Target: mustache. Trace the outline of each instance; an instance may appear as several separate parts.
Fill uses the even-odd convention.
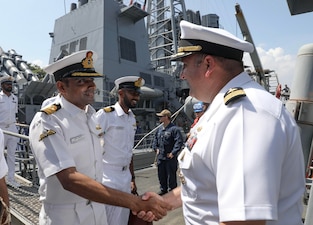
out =
[[[88,90],[84,93],[92,93],[98,95],[100,94],[100,90],[98,88],[94,90]]]

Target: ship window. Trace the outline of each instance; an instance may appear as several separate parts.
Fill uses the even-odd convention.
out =
[[[121,58],[127,60],[135,62],[137,62],[136,53],[136,46],[135,42],[129,39],[122,37],[120,37],[120,44]]]
[[[149,74],[140,72],[140,77],[141,77],[145,80],[145,84],[147,84],[151,85],[152,83],[151,79],[151,75]]]
[[[79,46],[79,50],[86,50],[87,48],[87,37],[83,37],[85,38],[81,38],[80,41]]]
[[[68,44],[64,44],[66,45],[62,45],[60,48],[60,52],[64,51],[62,50],[68,51]]]
[[[164,78],[163,77],[155,76],[154,77],[154,85],[162,87],[166,86],[165,85]]]
[[[69,51],[69,55],[70,54],[76,51],[76,46],[78,42],[79,41],[74,41],[70,43]]]

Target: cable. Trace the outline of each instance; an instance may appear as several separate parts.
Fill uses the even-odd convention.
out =
[[[156,130],[164,124],[162,123],[160,124],[149,132],[143,136],[133,148],[133,150],[137,148],[140,145],[144,139]],[[185,106],[188,103],[194,98],[192,97],[187,101],[185,101],[184,105],[183,105],[173,114],[172,114],[171,118],[173,118],[172,121],[173,123],[174,121],[177,117],[180,112]]]

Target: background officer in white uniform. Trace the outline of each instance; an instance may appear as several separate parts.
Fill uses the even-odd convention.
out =
[[[0,78],[1,85],[0,100],[0,128],[3,130],[9,131],[14,133],[18,133],[16,126],[16,115],[18,111],[18,99],[12,92],[12,87],[14,79],[10,76],[4,76]],[[7,183],[12,186],[19,187],[20,185],[15,179],[15,154],[17,146],[18,138],[11,135],[4,134],[4,145],[7,150],[7,162],[8,168]]]
[[[93,78],[99,78],[103,76],[96,72],[93,66],[94,51],[83,50],[63,58],[45,68],[46,72],[53,74],[55,78],[58,91],[61,95],[58,99],[36,114],[31,123],[29,134],[31,147],[38,165],[38,173],[40,180],[39,192],[42,203],[42,207],[39,218],[40,225],[82,224],[87,225],[93,224],[100,225],[108,225],[103,203],[130,208],[134,213],[139,210],[152,211],[160,219],[165,213],[165,204],[156,198],[147,204],[136,196],[101,185],[102,171],[102,165],[101,161],[103,152],[100,143],[103,133],[101,128],[94,119],[95,110],[90,104],[94,102],[94,95],[96,88]],[[161,207],[156,206],[161,203]]]
[[[118,101],[113,106],[109,106],[99,110],[96,115],[97,120],[104,132],[103,139],[104,137],[103,174],[102,183],[105,185],[122,191],[136,193],[136,188],[134,171],[133,166],[133,154],[132,150],[134,145],[134,138],[137,127],[135,117],[131,109],[136,106],[140,98],[140,87],[144,85],[144,79],[137,76],[125,76],[115,80],[115,88],[118,94]],[[128,225],[129,209],[115,206],[106,205],[107,216],[109,225],[110,224]]]
[[[173,56],[174,60],[180,58],[184,66],[180,78],[187,80],[190,87],[190,95],[201,101],[211,103],[209,107],[192,130],[184,149],[178,157],[181,173],[181,186],[163,197],[174,207],[182,206],[186,224],[199,225],[207,224],[214,225],[298,225],[302,224],[302,197],[305,186],[305,175],[302,148],[297,124],[280,101],[253,80],[244,70],[242,59],[243,52],[253,52],[253,45],[236,37],[224,30],[213,28],[209,28],[182,21],[180,25],[181,29],[181,39],[177,55]]]

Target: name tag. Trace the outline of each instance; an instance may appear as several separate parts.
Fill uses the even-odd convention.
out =
[[[81,135],[74,137],[70,138],[70,143],[72,144],[76,143],[85,137],[83,136],[85,135]]]

